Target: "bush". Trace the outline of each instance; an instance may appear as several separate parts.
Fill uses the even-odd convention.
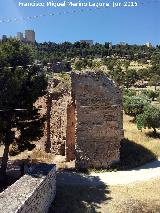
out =
[[[160,104],[160,93],[158,97],[157,96],[157,100]]]
[[[156,97],[157,99],[160,93],[159,91],[148,90],[144,90],[140,93],[143,95],[144,95],[150,99],[152,99],[153,102]]]
[[[136,117],[138,114],[142,114],[144,110],[144,107],[148,105],[150,103],[146,98],[139,96],[134,96],[128,97],[130,96],[124,96],[123,99],[123,107],[126,114],[132,116]]]
[[[136,96],[136,90],[132,89],[124,89],[123,91],[123,95],[126,96],[133,97],[131,96]]]
[[[140,129],[148,127],[150,129],[152,128],[154,133],[156,133],[156,129],[159,128],[160,128],[160,109],[155,107],[151,105],[147,105],[149,106],[144,107],[144,111],[143,114],[137,115],[136,120],[137,124],[137,128]]]

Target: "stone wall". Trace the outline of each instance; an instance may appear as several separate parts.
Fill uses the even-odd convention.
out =
[[[47,213],[49,208],[51,204],[54,199],[56,191],[56,168],[54,165],[40,164],[35,166],[31,174],[29,175],[25,175],[20,179],[0,194],[0,212],[5,213]]]
[[[39,98],[35,105],[41,108],[40,113],[42,116],[46,116],[46,120],[44,124],[44,134],[39,141],[36,142],[38,148],[40,148],[43,152],[44,150],[48,153],[53,153],[56,155],[65,155],[65,144],[66,140],[67,112],[67,108],[68,106],[71,102],[71,91],[69,86],[71,86],[70,82],[68,83],[69,79],[66,83],[59,77],[55,77],[51,79],[50,78],[48,86],[47,93],[44,97]]]
[[[66,161],[71,161],[75,160],[75,148],[76,132],[76,120],[75,107],[76,107],[74,102],[72,102],[72,103],[68,105],[67,110],[67,121],[66,138],[66,154],[65,152],[66,157]]]
[[[39,107],[39,113],[42,119],[43,118],[44,118],[43,129],[43,136],[41,136],[37,141],[33,141],[31,142],[35,143],[38,150],[45,151],[46,147],[46,143],[43,142],[46,141],[47,133],[47,119],[45,119],[47,112],[47,105],[48,107],[47,100],[47,95],[46,95],[42,97],[41,97],[36,101],[35,105],[38,109]]]
[[[122,100],[121,92],[114,82],[107,78],[107,76],[101,72],[86,71],[84,72],[72,72],[71,76],[67,77],[68,81],[63,80],[63,78],[59,79],[52,79],[49,84],[48,91],[46,98],[46,113],[47,117],[44,141],[46,142],[46,151],[58,155],[62,155],[66,157],[66,161],[71,161],[75,160],[77,168],[87,168],[91,167],[98,168],[105,168],[112,164],[112,162],[118,161],[120,157],[120,142],[123,137],[123,123]]]
[[[50,134],[49,132],[50,138],[51,148],[51,152],[56,154],[57,155],[65,155],[65,144],[66,140],[67,116],[67,109],[68,105],[71,101],[71,97],[70,94],[66,93],[64,93],[64,94],[57,99],[57,100],[54,98],[52,98],[52,106],[50,112]]]
[[[76,140],[75,144],[76,156],[76,167],[81,168],[87,168],[91,167],[98,168],[105,168],[109,166],[112,162],[119,160],[120,156],[119,149],[120,151],[120,142],[123,137],[123,122],[122,103],[122,99],[120,91],[113,82],[109,79],[104,74],[100,73],[88,72],[83,73],[72,73],[72,96],[75,101],[76,107],[77,120],[76,129]]]

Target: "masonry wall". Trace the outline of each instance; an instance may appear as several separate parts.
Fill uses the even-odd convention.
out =
[[[64,79],[52,79],[49,84],[48,91],[46,98],[46,122],[44,134],[46,145],[46,151],[58,155],[62,155],[66,157],[66,161],[76,160],[76,167],[81,168],[87,168],[91,167],[98,168],[105,168],[112,164],[112,162],[119,160],[120,156],[119,149],[120,151],[120,142],[123,137],[123,123],[122,100],[121,92],[113,82],[104,74],[100,72],[86,71],[84,72],[73,72],[69,78],[68,76],[67,87]]]
[[[66,161],[71,161],[75,160],[75,145],[76,137],[75,139],[76,133],[76,119],[75,108],[75,104],[73,101],[72,103],[68,105],[67,110],[67,121],[66,138],[66,154],[65,152],[66,157]]]
[[[81,168],[87,168],[91,167],[98,168],[105,168],[109,166],[112,162],[119,160],[120,156],[119,150],[120,148],[120,142],[123,137],[123,123],[122,104],[122,100],[120,91],[111,80],[107,78],[104,74],[91,72],[87,72],[85,73],[72,73],[72,96],[75,100],[76,108],[77,119],[76,132],[76,167]]]
[[[41,116],[45,116],[46,118],[44,124],[44,132],[43,136],[36,144],[37,147],[44,151],[44,150],[48,153],[52,153],[56,155],[65,155],[65,148],[66,150],[65,144],[66,140],[67,114],[67,110],[68,106],[71,102],[71,92],[70,87],[71,85],[68,79],[65,83],[60,77],[55,77],[51,79],[50,78],[49,82],[46,95],[38,99],[37,103],[36,101],[36,106],[41,108],[40,112]]]
[[[50,136],[51,148],[51,152],[57,155],[65,155],[65,146],[67,130],[67,111],[68,105],[71,101],[71,97],[70,94],[66,93],[63,94],[63,95],[56,100],[53,97],[52,100],[52,106],[50,112],[50,133],[48,133]]]
[[[7,213],[47,213],[49,208],[51,204],[54,199],[56,191],[56,168],[54,165],[40,164],[36,166],[35,167],[31,175],[25,175],[11,186],[6,189],[5,191],[0,194],[0,212]]]
[[[36,101],[35,105],[38,109],[39,107],[39,111],[41,118],[44,118],[43,129],[43,136],[37,141],[35,141],[36,146],[38,150],[45,151],[46,147],[46,143],[43,142],[46,141],[47,137],[47,119],[45,119],[47,112],[48,103],[47,102],[47,95],[46,95],[42,97],[41,97]]]

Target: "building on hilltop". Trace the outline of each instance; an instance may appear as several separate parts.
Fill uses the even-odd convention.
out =
[[[25,41],[28,42],[35,43],[35,32],[32,30],[25,30]]]
[[[17,39],[20,41],[24,41],[24,38],[23,33],[19,32],[17,32]]]
[[[120,42],[119,45],[126,46],[128,44],[125,42]]]
[[[149,42],[148,41],[145,45],[149,48],[152,47],[152,44]]]
[[[45,134],[46,146],[46,151],[59,155],[64,155],[67,161],[75,161],[76,168],[106,168],[114,162],[119,161],[120,157],[120,142],[123,137],[123,123],[122,102],[122,98],[120,90],[117,87],[104,73],[97,73],[90,71],[86,72],[77,72],[79,73],[72,72],[71,77],[69,74],[68,81],[63,81],[66,76],[61,79],[51,79],[49,85],[48,94],[46,98],[45,105],[47,118]],[[44,107],[44,102],[40,104]]]
[[[81,43],[86,43],[90,45],[91,47],[93,44],[93,40],[80,40]]]
[[[24,34],[21,32],[17,32],[17,36],[14,37],[10,36],[9,39],[17,39],[22,42],[33,43],[35,43],[36,39],[35,41],[35,32],[32,30],[25,30],[25,33]],[[7,35],[2,35],[2,41],[6,41],[7,39]],[[25,34],[25,36],[23,35]]]
[[[109,42],[109,49],[113,49],[111,48],[113,47],[112,42]]]
[[[2,41],[6,41],[7,39],[7,35],[2,35]]]

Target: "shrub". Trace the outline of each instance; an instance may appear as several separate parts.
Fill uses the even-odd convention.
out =
[[[130,96],[128,97],[135,96],[136,96],[136,90],[132,89],[124,89],[123,92],[124,97],[125,96]]]
[[[158,97],[157,96],[157,100],[160,104],[160,93]]]
[[[146,98],[139,96],[134,96],[130,97],[128,96],[124,96],[123,99],[123,107],[126,114],[132,116],[136,117],[138,114],[142,114],[144,110],[144,107],[148,105],[150,103]]]
[[[154,133],[156,134],[156,129],[159,128],[160,128],[160,109],[155,107],[151,105],[147,105],[149,106],[144,107],[144,111],[143,114],[137,115],[136,120],[137,124],[137,128],[140,129],[148,127],[150,129],[152,128]]]
[[[156,97],[157,99],[160,93],[159,91],[148,90],[144,90],[140,93],[143,95],[144,95],[150,99],[152,99],[153,102]]]

